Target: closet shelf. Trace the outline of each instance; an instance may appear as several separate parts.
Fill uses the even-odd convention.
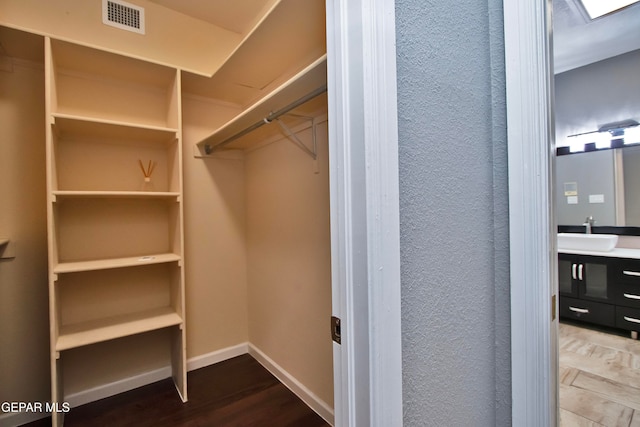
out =
[[[156,199],[179,200],[180,193],[176,192],[155,192],[133,191],[80,191],[58,190],[51,193],[54,197],[53,202],[57,202],[58,200],[84,198],[123,198]]]
[[[196,157],[206,157],[216,150],[229,144],[239,137],[275,118],[277,112],[301,100],[308,100],[326,91],[326,54],[325,54],[261,99],[256,102],[230,121],[221,127],[213,133],[196,144]]]
[[[131,267],[153,264],[159,264],[180,261],[181,257],[177,254],[171,253],[159,254],[144,256],[96,260],[72,262],[65,262],[57,264],[53,269],[53,273],[57,274],[88,271],[100,270]]]
[[[158,142],[165,143],[172,142],[177,136],[178,130],[174,128],[170,128],[127,122],[94,118],[85,116],[57,113],[52,114],[53,131],[59,136],[64,136],[69,135],[87,137],[104,140],[128,140],[144,142]]]
[[[182,317],[170,306],[136,313],[95,320],[76,324],[61,326],[59,335],[55,344],[56,351],[61,351],[132,335],[182,324]]]

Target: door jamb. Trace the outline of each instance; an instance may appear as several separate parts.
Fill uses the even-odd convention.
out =
[[[400,302],[399,192],[396,79],[395,26],[395,2],[391,0],[327,0],[327,44],[329,127],[332,278],[333,294],[332,315],[341,318],[341,344],[334,343],[334,383],[335,425],[345,427],[375,427],[402,426],[402,380]]]
[[[551,24],[551,1],[510,0],[504,2],[504,18],[507,107],[510,232],[511,297],[512,425],[524,426],[558,425],[557,384],[557,311],[552,313],[552,297],[557,295],[555,225],[553,210],[553,159],[554,153],[553,78],[553,62]]]

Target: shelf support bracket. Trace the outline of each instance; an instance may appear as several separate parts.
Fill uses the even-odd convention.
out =
[[[15,243],[8,238],[0,237],[0,260],[12,259],[15,258]]]
[[[288,139],[297,146],[310,156],[312,157],[312,159],[317,161],[317,147],[316,130],[316,126],[315,119],[310,117],[289,114],[292,116],[310,121],[311,122],[312,136],[312,149],[308,148],[288,126],[283,122],[279,119],[274,119],[280,127],[283,132]]]

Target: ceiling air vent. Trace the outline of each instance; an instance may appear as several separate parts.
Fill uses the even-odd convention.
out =
[[[103,11],[102,18],[104,24],[116,27],[122,29],[142,34],[146,33],[145,32],[144,8],[119,0],[103,0]]]

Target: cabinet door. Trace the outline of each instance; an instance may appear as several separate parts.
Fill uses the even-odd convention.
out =
[[[577,272],[578,264],[577,259],[578,258],[561,254],[559,256],[558,270],[559,274],[559,293],[564,296],[568,296],[578,298],[578,291]]]
[[[609,261],[605,259],[589,257],[582,257],[578,269],[578,278],[581,282],[579,288],[579,294],[580,298],[596,301],[605,302],[612,302],[612,295],[610,295],[609,285],[613,282],[609,280]]]

